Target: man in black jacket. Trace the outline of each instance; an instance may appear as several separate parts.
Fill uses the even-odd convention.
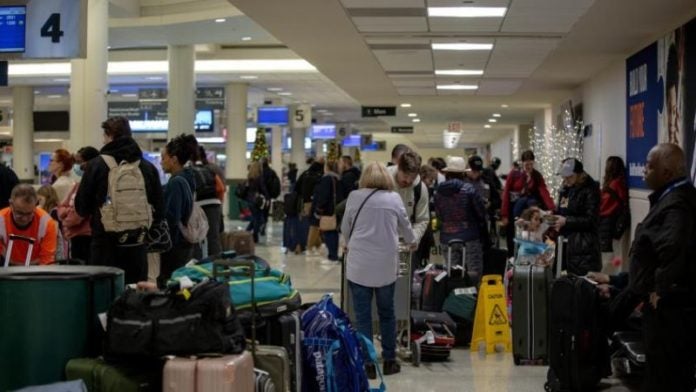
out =
[[[296,184],[295,191],[298,195],[298,210],[300,214],[300,238],[299,240],[301,249],[307,249],[308,251],[312,248],[320,246],[320,240],[318,234],[318,228],[312,229],[313,233],[312,238],[309,238],[311,209],[312,207],[312,201],[316,186],[323,175],[324,167],[324,159],[319,157],[316,161],[310,158],[307,163],[309,164],[309,168],[302,173],[298,179]]]
[[[100,207],[104,205],[107,199],[109,168],[101,155],[88,163],[75,199],[75,210],[81,216],[91,216],[92,238],[90,264],[113,266],[123,269],[125,273],[125,283],[132,283],[148,279],[148,268],[145,244],[129,244],[129,246],[119,246],[117,235],[105,232],[101,219]],[[126,161],[133,162],[140,160],[139,166],[144,178],[148,203],[153,207],[153,222],[159,222],[164,218],[162,188],[157,169],[149,162],[143,158],[141,149],[131,136],[131,130],[127,119],[123,117],[114,117],[106,120],[101,126],[104,131],[104,139],[105,143],[99,154],[111,155],[118,162]]]
[[[361,173],[358,168],[353,166],[353,158],[347,155],[345,155],[340,158],[339,165],[339,172],[341,176],[341,180],[343,194],[340,199],[345,199],[349,196],[347,195],[354,190],[358,189],[358,182],[360,178]]]
[[[3,164],[0,164],[0,209],[8,207],[11,193],[12,190],[19,182],[18,178],[14,172]]]
[[[568,239],[563,267],[569,273],[582,276],[591,271],[600,271],[602,266],[598,231],[600,196],[600,191],[598,183],[584,171],[583,165],[578,159],[568,158],[563,161],[559,174],[563,179],[563,188],[560,193],[555,226],[559,233]]]
[[[696,190],[687,177],[686,159],[681,148],[673,144],[659,144],[649,152],[644,172],[645,183],[653,192],[648,196],[650,207],[648,214],[637,227],[630,252],[629,289],[647,303],[643,306],[644,322],[644,336],[646,355],[645,391],[694,391],[696,385],[694,376],[696,367],[696,279],[696,240]]]

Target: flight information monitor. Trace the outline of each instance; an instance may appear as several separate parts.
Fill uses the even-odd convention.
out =
[[[0,53],[21,53],[25,51],[26,6],[0,6]]]

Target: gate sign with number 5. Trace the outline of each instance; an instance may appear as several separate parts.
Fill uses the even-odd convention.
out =
[[[290,118],[290,128],[307,128],[311,126],[311,106],[309,105],[299,104],[301,105],[295,105],[291,107]]]
[[[26,48],[23,58],[85,58],[86,0],[28,0],[27,5]]]

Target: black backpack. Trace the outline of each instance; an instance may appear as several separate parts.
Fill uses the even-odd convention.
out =
[[[275,171],[269,168],[269,173],[266,177],[265,181],[265,185],[270,197],[273,199],[277,198],[281,192],[281,183],[279,178]]]
[[[216,188],[215,173],[209,168],[203,165],[197,164],[191,166],[195,175],[196,193],[196,201],[212,199],[217,198]]]

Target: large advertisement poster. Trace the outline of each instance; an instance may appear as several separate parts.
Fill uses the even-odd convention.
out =
[[[626,156],[629,173],[629,187],[634,188],[646,188],[642,178],[642,173],[648,151],[656,144],[665,142],[679,144],[686,154],[691,178],[696,181],[696,88],[696,18],[627,59],[627,152]]]

